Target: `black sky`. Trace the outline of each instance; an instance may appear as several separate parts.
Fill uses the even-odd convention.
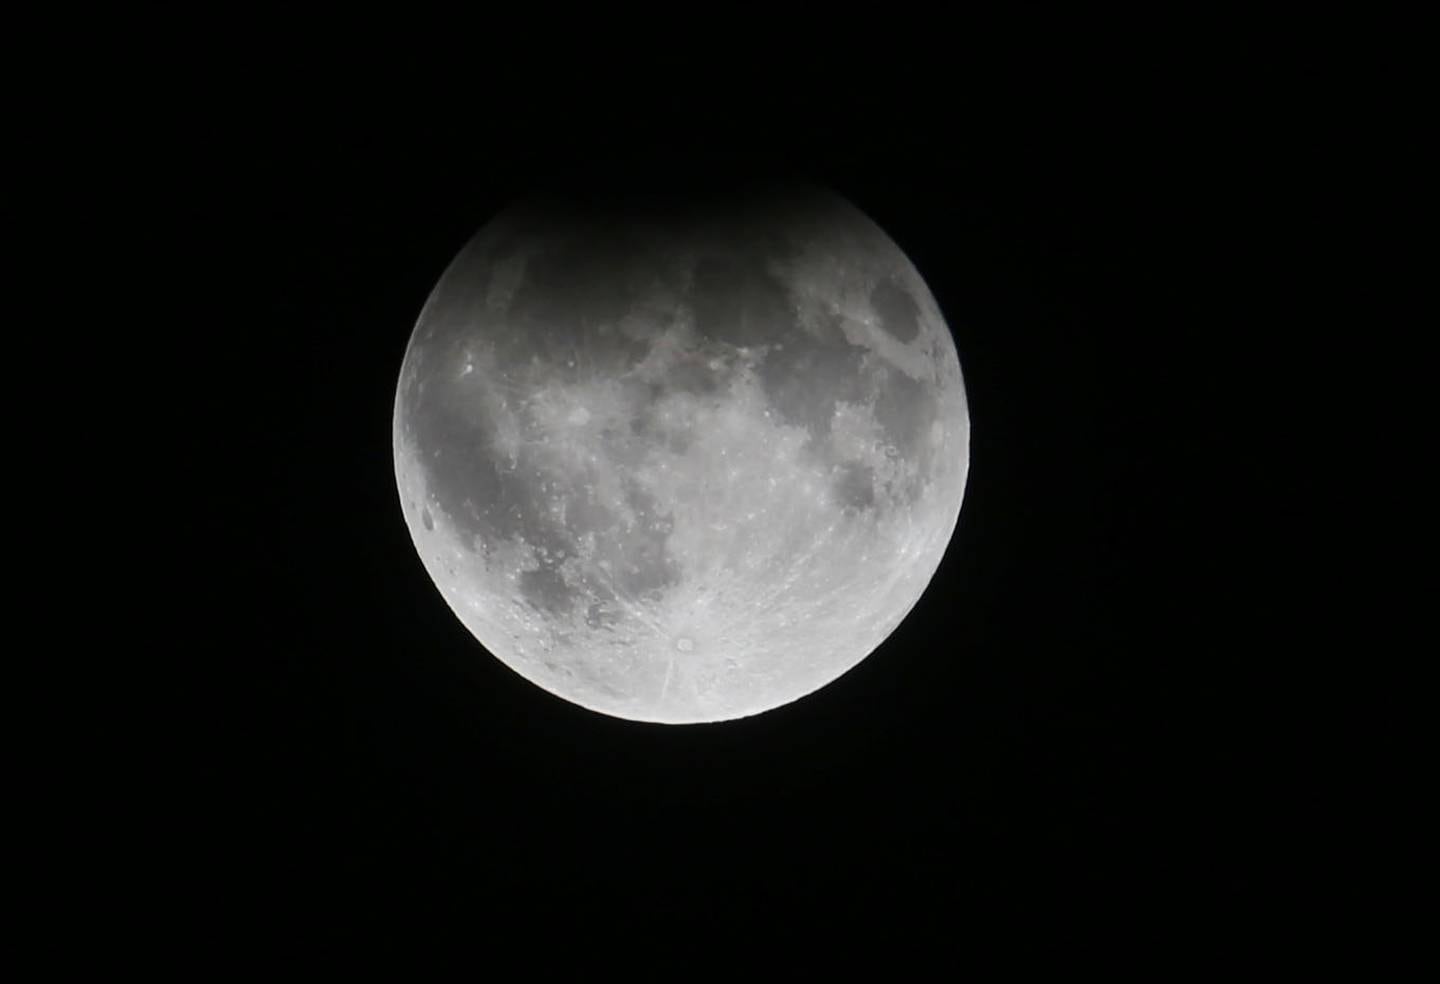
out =
[[[192,640],[201,683],[191,707],[218,741],[200,766],[207,797],[182,810],[188,874],[217,894],[229,925],[356,934],[394,932],[397,910],[463,935],[542,933],[551,925],[630,926],[634,933],[720,936],[791,924],[842,934],[883,926],[942,941],[975,913],[1033,905],[1220,908],[1256,883],[1245,801],[1263,777],[1251,760],[1256,718],[1243,681],[1251,647],[1233,559],[1216,550],[1243,466],[1226,467],[1224,369],[1246,342],[1227,333],[1210,286],[1235,274],[1222,218],[1228,157],[1208,141],[1216,113],[1203,87],[1162,83],[1151,59],[1075,73],[1036,59],[981,73],[946,59],[754,59],[747,74],[706,47],[619,70],[602,59],[538,74],[514,57],[443,85],[398,82],[385,66],[296,85],[263,76],[196,100],[171,168],[187,226],[207,231],[197,290],[213,300],[197,349],[215,368],[188,394],[211,557]],[[970,477],[959,527],[939,574],[911,616],[875,654],[830,686],[784,709],[721,726],[662,728],[599,716],[542,693],[483,652],[445,607],[415,555],[397,504],[390,452],[391,399],[407,338],[428,292],[457,249],[500,207],[544,179],[659,163],[685,175],[796,175],[837,189],[886,228],[924,275],[952,328],[966,380],[974,433]]]

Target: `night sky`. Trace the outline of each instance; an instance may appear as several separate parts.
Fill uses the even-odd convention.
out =
[[[689,52],[620,71],[602,61],[527,77],[514,57],[442,84],[376,74],[228,86],[188,119],[179,187],[191,225],[213,229],[203,267],[215,325],[195,326],[213,370],[186,405],[209,453],[194,465],[217,568],[200,580],[193,659],[201,680],[190,708],[220,740],[203,754],[204,800],[185,824],[184,866],[228,926],[376,937],[412,918],[430,933],[527,938],[556,926],[625,927],[626,949],[656,935],[718,941],[794,926],[843,935],[890,927],[913,939],[950,937],[975,914],[1045,903],[1081,913],[1111,903],[1153,913],[1181,903],[1219,909],[1248,891],[1246,792],[1267,780],[1250,760],[1255,716],[1242,683],[1256,640],[1246,637],[1234,559],[1218,549],[1244,468],[1220,428],[1232,382],[1216,382],[1246,342],[1226,330],[1210,287],[1228,275],[1215,174],[1226,164],[1201,136],[1211,122],[1203,92],[1157,84],[1142,66],[1095,70],[1084,87],[1059,68],[982,72],[898,58],[857,74],[837,55],[801,65],[758,59],[738,83],[717,52]],[[777,711],[719,726],[657,727],[600,716],[543,693],[485,653],[452,615],[422,569],[401,516],[390,457],[392,398],[407,339],[431,286],[460,247],[498,209],[536,184],[660,162],[680,175],[792,175],[834,188],[871,216],[908,253],[938,300],[958,347],[974,427],[970,476],[956,535],[930,589],[885,645],[832,685]]]

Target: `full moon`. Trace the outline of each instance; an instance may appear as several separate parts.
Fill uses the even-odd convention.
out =
[[[932,579],[957,523],[968,469],[969,417],[957,350],[934,298],[901,249],[859,209],[827,190],[789,188],[686,199],[541,198],[511,206],[483,227],[450,264],[428,298],[404,353],[393,413],[394,464],[403,513],[422,564],[453,612],[488,652],[543,690],[589,709],[625,719],[675,724],[729,720],[783,706],[830,683],[872,653],[900,624]]]

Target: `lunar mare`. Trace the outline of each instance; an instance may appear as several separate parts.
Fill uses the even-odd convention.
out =
[[[395,469],[404,514],[422,563],[455,614],[485,648],[533,684],[591,710],[633,720],[685,723],[733,719],[784,705],[829,683],[874,651],[910,611],[931,579],[956,526],[968,467],[969,420],[957,351],[933,297],[901,250],[859,210],[828,192],[797,190],[713,208],[632,210],[535,203],[513,206],[482,229],[446,270],[421,312],[401,368],[393,421]]]

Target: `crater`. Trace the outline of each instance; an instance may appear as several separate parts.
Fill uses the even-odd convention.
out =
[[[587,626],[593,629],[599,629],[612,630],[619,620],[618,614],[601,602],[593,602],[588,607],[585,620]]]

